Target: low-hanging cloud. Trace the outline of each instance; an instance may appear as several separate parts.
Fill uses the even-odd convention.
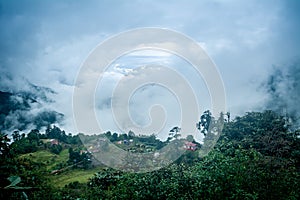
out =
[[[269,109],[275,110],[284,115],[286,115],[292,119],[293,123],[300,125],[300,107],[299,103],[300,95],[300,61],[296,61],[296,62],[289,64],[281,66],[275,66],[272,71],[271,74],[265,84],[265,89],[269,95],[268,100],[266,104],[266,108]]]
[[[299,57],[300,29],[299,22],[299,1],[261,1],[257,0],[248,2],[215,0],[203,1],[176,2],[166,1],[91,1],[87,3],[80,1],[58,1],[54,3],[49,1],[28,1],[24,2],[0,0],[0,91],[15,94],[20,93],[27,94],[41,104],[32,103],[29,110],[35,114],[18,111],[19,115],[29,115],[32,120],[40,112],[54,111],[65,115],[61,126],[71,133],[75,130],[74,126],[72,108],[72,95],[74,87],[74,81],[82,63],[92,49],[98,44],[112,35],[130,29],[142,27],[157,27],[174,29],[188,35],[200,43],[205,44],[205,49],[215,62],[219,69],[225,84],[230,112],[240,114],[257,106],[264,103],[265,95],[256,90],[260,83],[269,76],[271,66],[280,63],[289,63],[292,58]],[[110,92],[103,91],[97,109],[101,111],[108,110],[110,100]],[[132,65],[119,63],[120,67],[113,72],[106,74],[113,79],[126,71],[130,71]],[[280,97],[282,102],[289,105],[294,104],[299,96],[293,96],[290,91],[286,96],[291,96],[291,98]],[[174,67],[187,77],[192,77],[193,72],[185,69],[180,62]],[[45,88],[52,88],[48,91],[44,90],[38,91],[33,89],[30,85],[34,85]],[[197,78],[190,78],[195,85],[200,84]],[[153,96],[161,96],[158,91],[152,91]],[[289,80],[288,76],[284,75],[284,80]],[[153,62],[157,62],[157,58],[153,57]],[[57,121],[61,121],[61,117],[57,117]],[[288,106],[289,111],[294,106]],[[137,60],[131,59],[132,64]],[[48,96],[46,102],[44,96]],[[278,105],[274,102],[269,104]],[[50,114],[48,120],[52,119]],[[9,115],[12,120],[13,115]],[[110,123],[109,119],[105,122]]]
[[[40,129],[47,126],[51,124],[62,124],[64,115],[54,110],[53,109],[52,105],[55,101],[50,96],[56,93],[52,89],[36,86],[24,81],[24,84],[28,87],[26,91],[24,86],[23,91],[9,92],[4,92],[0,91],[0,100],[1,104],[0,109],[0,130],[11,133],[14,130],[19,130],[24,131],[32,129]]]

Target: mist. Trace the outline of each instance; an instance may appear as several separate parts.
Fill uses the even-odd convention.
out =
[[[300,61],[295,61],[288,64],[281,66],[274,66],[272,70],[270,75],[264,84],[264,88],[268,95],[268,98],[266,104],[266,109],[270,109],[276,111],[285,116],[289,117],[293,121],[291,122],[295,124],[299,127],[300,123],[299,118],[300,120],[300,107],[299,103],[300,95]]]
[[[0,0],[0,90],[3,94],[1,98],[1,128],[10,132],[15,129],[23,130],[42,127],[49,123],[54,123],[69,132],[76,133],[77,129],[73,119],[72,98],[76,77],[83,62],[97,45],[114,35],[127,30],[144,27],[153,27],[166,28],[181,32],[199,43],[215,63],[222,77],[226,91],[227,108],[233,117],[252,110],[265,109],[272,109],[282,112],[283,108],[294,120],[299,119],[299,106],[296,102],[299,98],[299,65],[300,51],[299,47],[300,39],[300,26],[299,13],[300,3],[296,1],[256,1],[242,2],[233,0],[226,2],[221,0],[180,2],[140,1],[125,2],[115,1],[90,1],[88,4],[82,1],[61,1],[53,3],[49,1],[38,2],[29,0],[25,2]],[[109,105],[111,100],[110,96],[112,88],[109,84],[124,76],[124,70],[130,74],[134,68],[143,64],[145,58],[134,56],[115,62],[117,66],[107,73],[107,79],[103,81],[106,86],[99,91],[99,103],[95,109],[105,124],[108,130],[117,131],[110,115]],[[136,95],[132,103],[134,110],[133,114],[138,113],[137,123],[145,124],[149,118],[143,114],[147,108],[143,105],[149,105],[159,101],[164,103],[172,102],[173,98],[152,87],[145,87],[144,95],[151,94],[151,98]],[[194,74],[192,70],[187,70],[187,66],[180,62],[161,56],[148,56],[152,63],[159,64],[172,64],[175,69],[189,79],[194,88],[199,89],[200,95],[208,92],[202,90],[201,80],[193,78]],[[170,118],[170,124],[177,125],[178,118]],[[168,116],[175,116],[177,112],[170,111]],[[208,107],[203,107],[204,112]]]

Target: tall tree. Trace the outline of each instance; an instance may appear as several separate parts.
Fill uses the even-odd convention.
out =
[[[196,125],[199,131],[200,130],[204,135],[205,137],[209,130],[209,127],[213,119],[212,114],[208,109],[207,111],[206,111],[201,115],[200,120]]]

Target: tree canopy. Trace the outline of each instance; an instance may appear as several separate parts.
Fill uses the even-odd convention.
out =
[[[290,121],[286,116],[282,116],[275,112],[268,110],[263,112],[250,112],[230,120],[230,114],[226,114],[227,118],[221,117],[217,120],[224,120],[224,127],[219,139],[214,147],[205,157],[201,157],[200,151],[187,151],[175,162],[164,168],[146,173],[132,173],[115,170],[104,166],[85,183],[77,181],[69,183],[62,188],[55,187],[50,180],[52,176],[58,177],[73,170],[93,169],[93,156],[82,144],[78,135],[65,134],[65,132],[54,126],[49,126],[44,134],[37,130],[32,130],[27,135],[15,130],[12,134],[12,143],[6,134],[0,133],[0,150],[1,174],[0,178],[1,188],[0,199],[22,199],[28,197],[28,199],[157,199],[299,199],[300,189],[300,131],[291,127]],[[171,141],[160,141],[154,135],[146,136],[138,136],[132,132],[120,134],[108,132],[102,134],[113,143],[124,142],[117,145],[129,151],[135,149],[147,154],[146,148],[158,150]],[[50,169],[56,171],[52,174],[47,165],[23,156],[36,152],[53,152],[52,148],[59,148],[58,144],[45,144],[50,139],[57,139],[62,151],[68,150],[68,159]],[[200,118],[198,125],[200,134],[206,135],[204,140],[208,141],[211,136],[209,126],[216,121],[208,110]],[[180,131],[180,127],[174,127],[170,132],[173,141],[183,139],[176,136]],[[197,143],[192,136],[187,136],[186,141],[192,142],[202,149],[202,144]],[[15,185],[11,186],[14,180],[18,180]],[[86,139],[92,139],[97,136],[90,136]]]

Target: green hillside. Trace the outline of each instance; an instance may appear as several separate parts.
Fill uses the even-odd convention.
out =
[[[64,131],[54,126],[49,126],[44,134],[35,129],[24,135],[17,132],[12,133],[13,142],[10,142],[6,134],[0,133],[0,192],[0,199],[132,199],[286,199],[300,199],[300,130],[292,129],[289,119],[272,111],[252,112],[232,120],[224,119],[222,115],[219,119],[214,119],[208,110],[200,118],[209,120],[215,126],[217,121],[224,120],[224,127],[217,142],[214,147],[205,157],[201,156],[201,148],[206,148],[205,144],[212,144],[213,132],[205,128],[208,120],[201,120],[198,124],[199,134],[205,135],[202,145],[194,141],[192,137],[180,138],[180,128],[176,127],[170,130],[169,138],[165,141],[158,140],[154,135],[146,136],[137,136],[132,132],[128,134],[105,133],[98,135],[88,136],[80,135],[81,139],[88,145],[83,146],[78,135],[66,135]],[[148,154],[174,142],[180,144],[179,140],[187,142],[183,143],[190,145],[185,153],[172,163],[158,170],[145,173],[131,173],[101,166],[90,152],[109,148],[114,144],[128,152]],[[128,157],[128,169],[133,166],[136,161]],[[104,136],[111,141],[110,145],[106,144]],[[176,149],[172,148],[169,154],[176,153]]]
[[[58,164],[67,162],[69,156],[68,149],[63,149],[58,155],[50,152],[51,151],[45,150],[40,150],[36,152],[29,153],[21,155],[20,158],[26,158],[31,160],[34,162],[40,163],[44,165],[46,167],[47,171],[51,171],[56,169],[55,168]]]
[[[66,185],[67,185],[73,182],[86,183],[88,182],[90,178],[92,178],[95,174],[103,169],[103,167],[95,167],[95,168],[84,170],[86,169],[72,169],[62,173],[58,175],[53,175],[49,176],[50,181],[51,179],[51,184],[55,187],[62,188]]]

